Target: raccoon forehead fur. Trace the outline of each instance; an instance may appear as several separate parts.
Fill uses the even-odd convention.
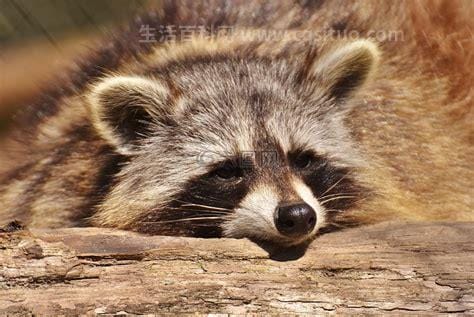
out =
[[[35,103],[25,108],[10,136],[0,149],[0,225],[16,219],[32,227],[99,226],[117,227],[153,234],[247,237],[294,245],[310,240],[317,234],[342,226],[398,219],[423,220],[473,220],[472,117],[473,73],[467,65],[473,64],[474,41],[467,41],[473,34],[472,5],[467,1],[398,2],[294,1],[163,0],[160,9],[141,16],[97,45],[97,49],[79,60],[69,73],[46,87]],[[298,239],[283,235],[275,226],[275,210],[281,206],[302,202],[314,212],[317,220],[312,230]],[[140,29],[147,25],[159,31],[163,25],[176,26],[205,25],[211,37],[196,36],[156,43],[143,43]],[[399,30],[403,38],[374,41],[372,36]],[[229,25],[234,32],[217,37],[216,30]],[[300,38],[301,31],[324,37]],[[354,32],[359,35],[358,39],[339,37],[340,33],[350,35]],[[172,36],[167,28],[164,37]]]

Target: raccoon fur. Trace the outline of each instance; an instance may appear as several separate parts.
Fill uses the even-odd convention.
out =
[[[318,234],[342,227],[391,220],[474,220],[473,124],[473,7],[471,1],[351,1],[181,1],[164,1],[162,7],[140,16],[125,28],[97,43],[98,48],[78,61],[68,73],[46,87],[36,103],[28,106],[18,116],[18,125],[2,146],[0,176],[0,219],[4,224],[17,219],[29,227],[54,228],[80,226],[112,227],[152,234],[247,238],[291,246],[312,240]],[[143,41],[143,26],[162,31],[160,39]],[[200,26],[203,32],[184,37],[181,26]],[[374,34],[387,34],[395,29],[400,38],[374,38]]]

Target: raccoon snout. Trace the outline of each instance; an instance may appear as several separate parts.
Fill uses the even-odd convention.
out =
[[[312,207],[305,203],[300,203],[294,204],[281,204],[276,208],[274,218],[275,224],[279,232],[284,235],[294,238],[302,237],[310,232],[314,229],[316,222],[316,214]]]

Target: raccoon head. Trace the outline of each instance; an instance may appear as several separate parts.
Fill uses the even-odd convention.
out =
[[[362,190],[353,174],[361,162],[344,125],[345,116],[354,104],[353,94],[366,82],[378,59],[378,50],[374,44],[364,39],[336,45],[320,54],[308,54],[306,58],[295,59],[285,58],[272,59],[234,53],[195,56],[149,68],[142,72],[108,77],[93,86],[88,96],[92,122],[98,133],[120,153],[130,158],[115,178],[114,184],[91,220],[94,225],[116,227],[154,234],[209,237],[224,236],[268,241],[283,245],[294,245],[309,241],[324,228],[334,223],[337,216],[354,205]]]

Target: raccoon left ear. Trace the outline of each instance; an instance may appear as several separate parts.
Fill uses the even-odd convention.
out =
[[[115,147],[119,153],[127,155],[135,153],[142,139],[146,138],[150,133],[151,127],[161,125],[170,110],[166,106],[166,100],[169,93],[168,88],[157,80],[143,77],[133,76],[119,76],[117,77],[110,77],[94,85],[87,97],[92,123],[99,135],[103,137],[108,143]]]
[[[331,96],[337,99],[342,99],[354,92],[365,83],[367,79],[374,70],[378,62],[380,53],[376,45],[372,42],[368,40],[358,40],[344,44],[326,53],[322,57],[315,60],[309,70],[309,76],[315,79],[320,87],[320,84],[329,92]]]

